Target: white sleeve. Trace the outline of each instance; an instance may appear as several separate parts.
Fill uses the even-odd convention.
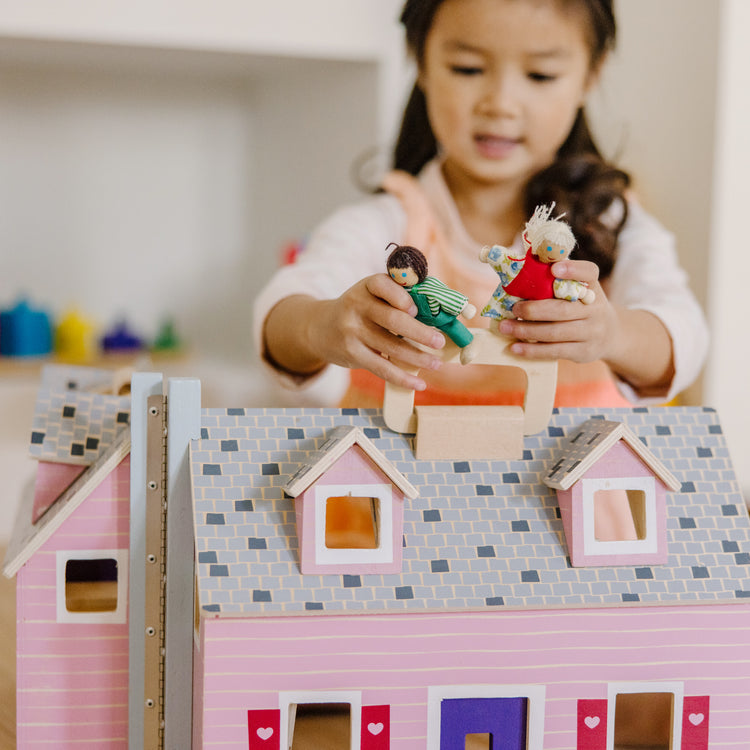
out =
[[[405,215],[397,199],[387,194],[381,194],[356,204],[339,209],[321,224],[310,236],[296,262],[277,271],[254,301],[253,332],[255,347],[263,363],[273,372],[275,379],[290,388],[307,388],[316,382],[321,399],[327,403],[337,403],[348,383],[348,370],[330,365],[314,376],[296,376],[278,369],[266,356],[263,339],[263,330],[266,316],[278,302],[289,296],[301,294],[321,299],[331,299],[340,295],[363,277],[385,271],[386,247],[390,242],[399,242],[405,231]]]
[[[675,374],[667,395],[658,399],[643,399],[626,383],[619,381],[617,386],[630,401],[643,403],[668,401],[693,383],[698,376],[705,360],[708,347],[708,329],[703,312],[689,286],[687,274],[679,263],[673,235],[665,229],[638,204],[632,201],[628,205],[628,218],[619,238],[618,255],[608,288],[608,297],[613,304],[627,308],[645,310],[657,316],[665,326],[672,340]]]

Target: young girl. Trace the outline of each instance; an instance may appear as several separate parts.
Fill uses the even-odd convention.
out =
[[[513,308],[514,318],[500,321],[500,331],[516,340],[511,350],[522,358],[560,360],[556,405],[615,406],[650,399],[668,400],[696,379],[708,345],[705,322],[676,258],[672,236],[642,210],[627,192],[628,175],[605,163],[590,136],[583,105],[616,38],[612,0],[407,0],[401,18],[418,73],[395,150],[394,171],[382,182],[386,192],[338,211],[316,230],[297,263],[278,272],[255,302],[256,338],[263,357],[286,383],[300,387],[322,378],[330,379],[328,402],[351,406],[377,406],[381,404],[383,379],[417,391],[417,403],[522,403],[525,380],[520,370],[443,363],[437,351],[446,343],[441,332],[416,320],[416,308],[407,291],[385,273],[386,247],[392,242],[416,246],[427,256],[431,274],[465,295],[482,310],[497,285],[497,275],[478,256],[483,245],[511,246],[523,258],[521,230],[537,205],[554,202],[572,228],[578,245],[570,259],[553,265],[555,278],[586,282],[594,293],[594,302],[586,305],[557,299],[519,301]],[[341,373],[350,381],[342,401]],[[471,325],[487,325],[487,318],[476,318]]]

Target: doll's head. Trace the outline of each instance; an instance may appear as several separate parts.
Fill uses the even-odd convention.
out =
[[[401,286],[410,287],[422,281],[427,277],[428,269],[427,259],[422,252],[412,246],[391,244],[385,249],[394,248],[387,259],[386,266],[389,276]]]
[[[532,216],[526,224],[524,236],[530,246],[532,251],[542,262],[553,263],[568,258],[576,243],[572,230],[567,223],[562,220],[563,215],[553,218],[549,218],[555,205],[553,204],[537,206]]]

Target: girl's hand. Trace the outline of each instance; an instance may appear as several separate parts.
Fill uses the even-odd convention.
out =
[[[602,359],[607,360],[611,358],[620,339],[620,321],[617,311],[609,302],[598,281],[599,271],[597,266],[592,262],[566,260],[554,264],[551,269],[556,278],[580,281],[588,285],[594,296],[593,302],[586,304],[555,299],[520,301],[514,306],[513,312],[521,320],[501,320],[499,327],[500,332],[519,340],[510,347],[513,353],[531,359],[565,359],[580,363],[586,363]]]
[[[416,307],[407,291],[385,274],[377,274],[359,281],[338,298],[331,300],[315,301],[316,309],[304,324],[308,344],[323,363],[331,363],[350,368],[363,368],[395,385],[422,391],[426,388],[425,381],[409,372],[424,369],[437,369],[443,364],[441,359],[412,345],[406,338],[433,349],[441,349],[445,344],[445,338],[438,330],[415,320]]]

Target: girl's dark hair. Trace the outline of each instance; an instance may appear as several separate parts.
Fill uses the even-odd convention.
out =
[[[611,273],[616,257],[617,237],[627,217],[627,204],[623,194],[630,183],[629,174],[606,162],[595,143],[582,107],[578,112],[570,133],[558,151],[555,162],[532,177],[526,186],[525,209],[529,217],[537,204],[556,202],[556,212],[564,212],[578,241],[572,258],[591,260],[599,266],[601,278],[605,278]],[[425,96],[416,83],[406,106],[394,152],[394,167],[416,175],[426,163],[437,155],[438,145],[429,121]],[[616,30],[613,0],[562,0],[566,3],[575,2],[585,10],[590,20],[588,31],[592,69],[598,65],[606,53],[615,46]],[[444,0],[406,0],[400,19],[405,29],[407,45],[419,65],[423,63],[426,40],[436,12]],[[621,205],[616,222],[602,222],[601,216],[614,202]]]

